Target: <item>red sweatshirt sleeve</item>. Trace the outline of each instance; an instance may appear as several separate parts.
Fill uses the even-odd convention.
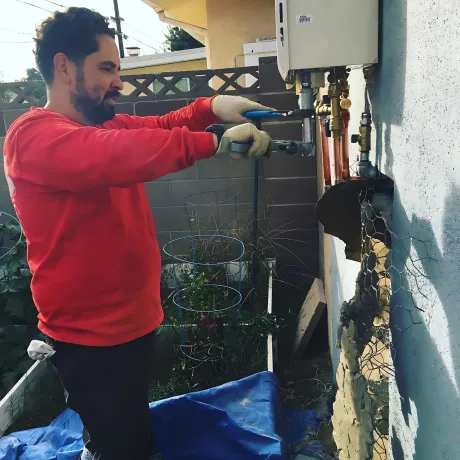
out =
[[[157,129],[155,128],[171,129],[178,127],[186,127],[192,131],[204,131],[210,125],[216,123],[218,119],[211,110],[211,102],[214,97],[210,98],[199,98],[189,105],[185,107],[162,116],[150,116],[144,117],[125,115],[117,115],[117,121],[121,122],[128,129],[137,129],[143,127]],[[110,128],[110,121],[103,125]]]
[[[51,189],[77,192],[103,186],[116,186],[121,187],[153,180],[188,167],[201,158],[211,157],[214,152],[214,142],[212,134],[203,132],[199,133],[190,132],[188,128],[156,129],[143,128],[137,129],[106,129],[79,125],[60,115],[43,110],[41,116],[34,115],[17,120],[8,134],[5,143],[5,159],[8,173],[12,180],[23,180]]]

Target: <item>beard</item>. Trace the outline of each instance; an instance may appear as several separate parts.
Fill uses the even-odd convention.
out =
[[[115,114],[115,108],[114,104],[108,103],[107,98],[117,98],[120,94],[117,89],[112,89],[107,92],[102,101],[97,98],[91,97],[84,85],[84,77],[81,70],[77,79],[76,92],[72,94],[72,98],[71,101],[77,111],[83,115],[92,125],[99,125],[114,118]]]

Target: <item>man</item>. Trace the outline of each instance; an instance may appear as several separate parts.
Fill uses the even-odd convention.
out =
[[[45,108],[34,108],[15,121],[8,132],[5,144],[5,171],[12,199],[28,243],[28,262],[33,275],[32,290],[38,312],[39,326],[55,353],[51,358],[68,393],[68,403],[81,417],[89,437],[84,454],[85,458],[146,460],[154,452],[150,428],[147,396],[152,359],[153,332],[163,320],[160,298],[160,252],[143,183],[191,166],[197,160],[228,152],[229,140],[251,144],[248,155],[259,158],[269,150],[270,137],[248,123],[229,129],[220,140],[217,135],[203,130],[218,119],[233,124],[246,121],[242,115],[246,110],[263,110],[267,108],[243,98],[224,96],[199,99],[187,107],[160,117],[138,117],[115,114],[114,101],[123,86],[119,76],[120,62],[113,32],[105,18],[94,11],[82,8],[70,8],[64,12],[57,12],[37,28],[35,60],[47,86],[48,102]]]

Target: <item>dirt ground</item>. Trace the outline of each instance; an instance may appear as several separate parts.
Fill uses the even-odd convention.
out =
[[[278,348],[278,364],[276,372],[280,382],[282,399],[284,407],[289,410],[302,410],[313,409],[317,418],[324,419],[317,433],[312,434],[315,440],[319,441],[323,447],[324,457],[321,453],[315,458],[334,458],[337,450],[332,435],[332,425],[328,418],[328,414],[332,414],[332,406],[335,394],[335,387],[333,382],[332,367],[329,348],[328,337],[327,312],[325,311],[319,323],[303,356],[298,359],[292,359],[292,344],[293,332],[297,319],[297,314],[294,310],[287,318],[287,327],[279,339]],[[295,300],[296,304],[302,305],[299,298]]]

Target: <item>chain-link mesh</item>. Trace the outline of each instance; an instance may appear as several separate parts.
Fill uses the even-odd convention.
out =
[[[340,459],[388,459],[388,416],[389,410],[388,381],[393,372],[390,355],[391,343],[390,322],[391,272],[391,251],[393,236],[391,230],[391,198],[370,188],[360,195],[361,209],[362,235],[361,268],[356,281],[355,296],[342,306],[339,333],[339,344],[341,348],[341,356],[337,377],[338,389],[333,416],[334,436],[339,452]]]
[[[361,266],[356,282],[355,297],[343,304],[338,334],[341,353],[337,377],[338,388],[333,416],[334,436],[341,460],[385,460],[390,458],[389,445],[389,380],[396,375],[392,362],[393,346],[403,333],[415,325],[431,319],[430,306],[420,305],[420,299],[429,299],[424,293],[427,283],[427,277],[422,268],[427,259],[431,259],[428,253],[428,242],[410,237],[398,238],[392,230],[392,198],[384,193],[378,193],[373,187],[360,194],[362,231]],[[404,311],[403,319],[398,313],[398,321],[389,322],[398,308]],[[417,242],[417,258],[412,254],[411,248]]]

